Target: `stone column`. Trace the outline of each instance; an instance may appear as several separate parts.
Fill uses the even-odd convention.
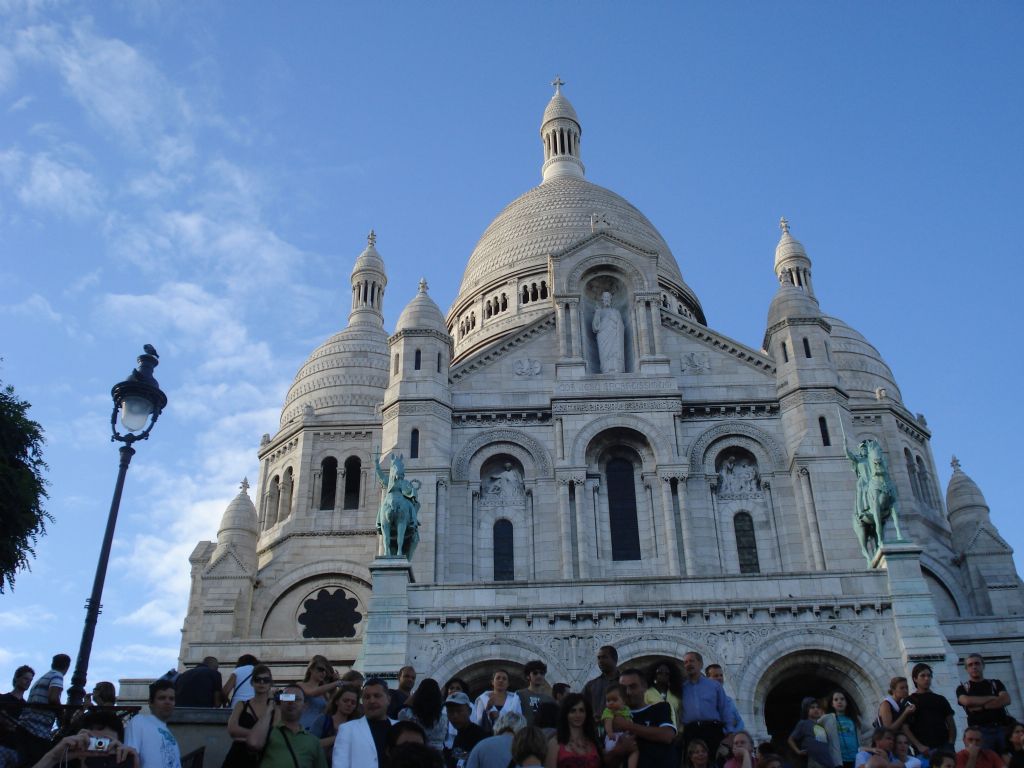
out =
[[[671,489],[672,476],[661,476],[661,500],[663,508],[664,520],[667,542],[668,569],[669,575],[676,576],[680,575],[680,569],[677,527]]]
[[[319,469],[312,472],[312,477],[309,507],[316,511],[320,510],[320,500],[322,485],[322,470]]]
[[[371,590],[362,645],[356,663],[356,668],[370,676],[380,676],[389,680],[395,680],[399,669],[406,664],[409,632],[408,611],[409,606],[408,587],[414,580],[411,564],[404,556],[377,557],[370,565]]]
[[[333,507],[333,512],[336,520],[340,520],[340,516],[342,512],[344,504],[344,495],[346,472],[343,464],[340,463],[336,471],[335,488],[335,495]],[[364,491],[360,486],[360,495]]]
[[[435,551],[434,582],[443,583],[446,579],[446,574],[444,568],[446,560],[443,549],[447,539],[447,494],[448,488],[446,479],[441,478],[436,481],[435,540]]]
[[[646,316],[645,303],[643,299],[636,299],[634,307],[634,324],[636,332],[636,338],[638,349],[638,358],[643,358],[651,356],[649,351],[650,345],[648,335],[648,329]]]
[[[813,559],[814,567],[818,570],[825,571],[825,563],[820,534],[809,475],[808,467],[801,467],[798,472],[804,499],[804,504],[809,540],[808,544]]]
[[[574,360],[583,358],[579,306],[579,298],[569,300],[570,318],[570,328],[571,356]]]
[[[575,503],[575,519],[578,547],[577,555],[580,578],[589,578],[591,570],[591,559],[594,555],[593,536],[594,532],[591,520],[587,513],[589,506],[587,498],[588,493],[585,484],[585,476],[572,478],[572,483],[574,487]]]
[[[560,302],[557,306],[556,328],[558,332],[559,351],[560,357],[564,359],[570,357],[571,351],[566,342],[566,335],[569,330],[565,325],[569,322],[566,318],[566,308],[569,306]]]
[[[558,510],[561,540],[562,578],[573,579],[572,537],[570,525],[570,507],[568,486],[572,479],[566,478],[558,478]]]
[[[677,484],[677,496],[679,505],[681,522],[686,576],[692,576],[696,575],[697,564],[696,559],[694,522],[688,506],[687,491],[688,476],[684,474],[679,477]]]

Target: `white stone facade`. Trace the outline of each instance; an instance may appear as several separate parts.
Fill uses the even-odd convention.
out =
[[[445,318],[422,286],[389,338],[382,325],[386,268],[373,237],[353,268],[350,324],[312,353],[288,395],[278,431],[259,445],[261,470],[255,504],[244,489],[228,509],[216,543],[200,542],[191,558],[193,586],[183,633],[182,664],[252,652],[284,676],[299,674],[314,653],[393,676],[402,660],[442,681],[457,674],[477,683],[498,663],[515,667],[538,656],[549,663],[548,679],[578,686],[596,673],[596,648],[612,643],[625,664],[697,650],[725,667],[727,684],[751,730],[765,733],[765,699],[795,676],[810,674],[847,690],[864,711],[873,712],[890,679],[921,659],[936,667],[936,689],[952,697],[961,657],[978,650],[990,658],[987,674],[1003,679],[1018,706],[1024,691],[1024,595],[1009,548],[991,524],[981,491],[957,468],[943,503],[924,419],[907,409],[892,373],[871,344],[844,322],[823,314],[814,295],[810,259],[785,222],[774,260],[779,290],[771,305],[762,349],[754,349],[714,331],[663,238],[646,218],[621,197],[583,179],[580,120],[564,95],[557,93],[544,115],[544,182],[509,205],[488,229],[470,258],[459,294]],[[867,564],[851,527],[855,480],[843,443],[875,438],[886,450],[907,544],[889,544]],[[419,485],[421,537],[410,571],[377,565],[375,453],[381,448],[405,454],[406,477]],[[624,372],[601,374],[592,319],[605,291],[622,319]],[[370,589],[376,578],[388,580],[378,595]]]

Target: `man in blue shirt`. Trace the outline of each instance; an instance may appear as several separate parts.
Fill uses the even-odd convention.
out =
[[[746,730],[745,725],[732,699],[726,693],[727,706],[724,723],[725,723],[725,733],[733,733],[742,730]],[[705,668],[705,676],[718,683],[724,687],[724,671],[721,665],[712,663]]]
[[[701,739],[706,743],[710,755],[715,755],[724,736],[728,710],[728,699],[722,686],[702,673],[703,659],[699,653],[692,651],[686,654],[683,659],[684,677],[681,700],[684,748],[694,739]]]

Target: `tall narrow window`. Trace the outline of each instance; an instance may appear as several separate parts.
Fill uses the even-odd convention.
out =
[[[633,463],[620,457],[609,460],[606,469],[612,550],[612,557],[614,561],[641,560],[637,512],[636,494]]]
[[[410,458],[418,458],[419,452],[419,442],[420,434],[418,429],[413,429],[411,433],[410,444]]]
[[[495,522],[493,529],[493,568],[495,581],[514,581],[514,558],[513,525],[508,519],[501,519]]]
[[[548,296],[548,289],[545,281],[541,281],[540,288],[539,297],[542,299],[546,299]]]
[[[825,417],[819,417],[818,422],[823,446],[830,446],[831,444],[829,432]]]
[[[937,508],[938,504],[936,502],[937,498],[932,484],[930,475],[921,457],[917,455],[917,473],[923,502],[930,507]]]
[[[352,456],[345,460],[344,467],[345,473],[343,509],[358,509],[360,504],[361,460],[357,457]]]
[[[922,501],[921,493],[914,460],[908,448],[904,448],[904,457],[913,495],[918,501]]]
[[[324,510],[330,510],[334,508],[337,488],[337,476],[338,462],[336,458],[328,457],[321,462],[321,491],[319,503],[319,509]]]
[[[788,363],[789,361],[787,346],[785,342],[781,342],[781,350],[783,358],[783,361]]]
[[[443,360],[441,352],[437,352],[437,373],[442,373],[442,364]]]
[[[760,572],[754,527],[751,515],[746,512],[738,512],[734,518],[734,525],[740,570],[741,574],[756,573]]]
[[[399,370],[399,353],[395,353],[393,363],[393,374],[398,374]]]
[[[810,348],[809,341],[806,337],[802,339],[803,343],[803,346],[805,357],[809,359],[812,358],[811,350]]]
[[[421,370],[421,349],[416,349],[414,353],[414,370]]]

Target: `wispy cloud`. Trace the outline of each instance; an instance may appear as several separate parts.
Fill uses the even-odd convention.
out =
[[[42,209],[73,219],[82,219],[95,215],[99,212],[104,196],[103,188],[93,176],[83,169],[52,158],[46,154],[38,154],[29,160],[28,177],[17,193],[22,203],[31,208]]]

